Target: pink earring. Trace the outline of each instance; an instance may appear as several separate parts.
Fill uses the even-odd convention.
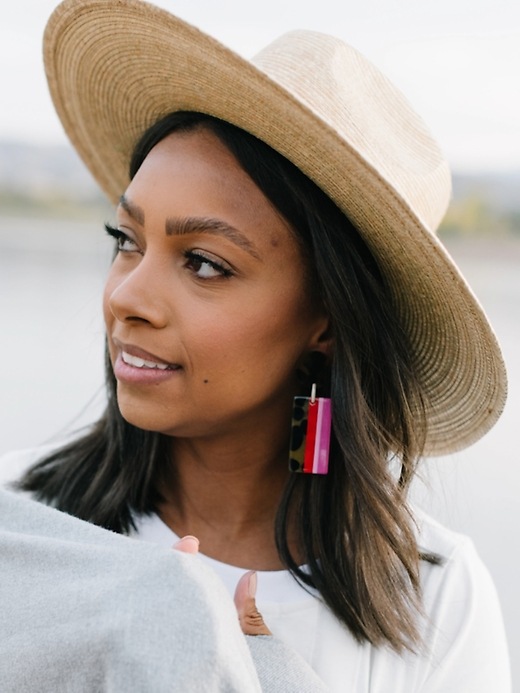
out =
[[[311,397],[294,397],[291,431],[289,469],[294,472],[326,475],[328,471],[331,425],[331,398],[316,398],[316,384],[312,384]]]

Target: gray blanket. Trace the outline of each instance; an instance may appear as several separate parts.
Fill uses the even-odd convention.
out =
[[[243,693],[250,691],[322,691],[326,689],[299,656],[272,637],[245,637],[240,631],[234,605],[218,579],[195,557],[136,541],[99,528],[15,494],[0,490],[0,692],[5,693],[98,693],[232,691]]]

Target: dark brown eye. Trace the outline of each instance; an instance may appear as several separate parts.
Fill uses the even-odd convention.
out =
[[[187,261],[186,266],[197,275],[198,278],[203,279],[211,279],[219,277],[227,277],[232,276],[232,272],[228,268],[216,261],[207,257],[199,251],[186,251],[185,256]]]

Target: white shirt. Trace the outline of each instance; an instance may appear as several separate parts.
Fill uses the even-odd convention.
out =
[[[386,648],[357,643],[347,629],[339,623],[322,601],[299,586],[287,571],[258,571],[257,605],[271,631],[303,656],[334,693],[511,693],[510,671],[505,633],[496,590],[488,572],[468,538],[449,530],[417,510],[416,517],[419,528],[419,544],[422,550],[439,554],[445,560],[440,567],[422,561],[421,576],[425,617],[422,626],[425,649],[416,655],[407,653],[399,655]],[[171,547],[179,538],[155,515],[137,518],[137,531],[132,534],[137,539]],[[0,459],[0,482],[16,478],[41,454],[31,452],[11,454]],[[199,558],[217,573],[231,594],[245,569],[225,564],[201,554]]]

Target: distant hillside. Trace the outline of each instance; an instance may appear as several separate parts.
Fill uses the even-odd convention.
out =
[[[39,195],[48,191],[59,189],[79,197],[89,197],[96,192],[96,185],[88,171],[72,148],[65,146],[39,146],[0,141],[0,189],[5,189]]]
[[[42,146],[0,141],[0,214],[14,214],[51,216],[98,217],[100,211],[110,207],[89,172],[71,146]]]
[[[0,214],[89,217],[99,218],[100,210],[104,215],[110,208],[90,174],[73,149],[67,146],[40,146],[0,141]],[[441,228],[444,233],[520,233],[520,167],[517,173],[505,174],[469,175],[453,175],[453,201]]]
[[[504,211],[520,211],[520,167],[518,172],[474,175],[463,175],[453,174],[453,192],[454,200],[460,200],[478,197],[496,209]]]
[[[441,224],[440,233],[462,235],[487,235],[500,236],[512,234],[520,236],[520,171],[511,174],[463,175],[453,175],[453,199],[445,218]]]

